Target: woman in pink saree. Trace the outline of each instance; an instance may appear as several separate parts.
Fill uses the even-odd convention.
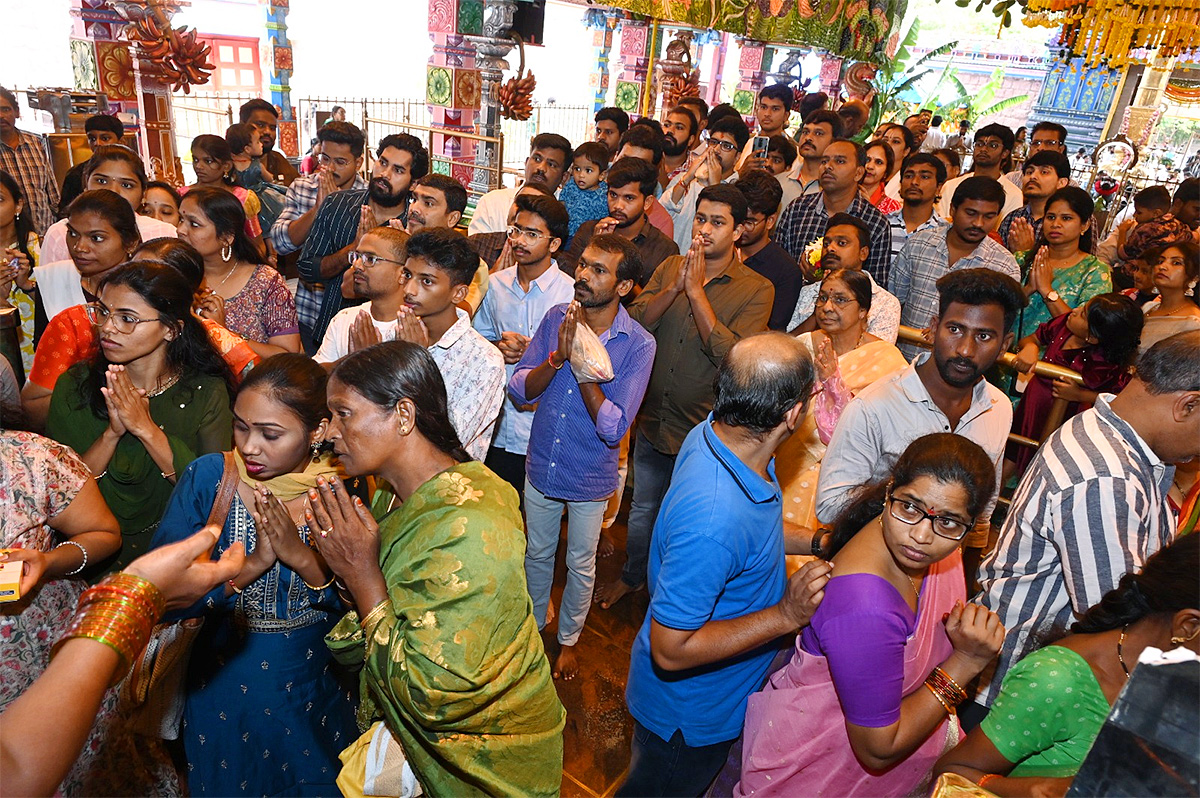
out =
[[[834,572],[818,611],[798,639],[790,663],[772,675],[762,691],[750,697],[745,721],[741,776],[734,795],[901,796],[926,793],[933,763],[958,742],[959,729],[953,706],[966,697],[959,685],[967,685],[998,653],[1005,633],[996,616],[980,606],[966,604],[959,544],[994,489],[994,469],[987,455],[974,443],[954,434],[942,433],[917,438],[898,459],[891,481],[865,489],[835,524],[832,546]]]

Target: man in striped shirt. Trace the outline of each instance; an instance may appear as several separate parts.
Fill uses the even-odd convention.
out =
[[[1042,445],[1017,489],[994,551],[986,558],[981,570],[982,594],[976,601],[999,614],[1007,633],[994,673],[985,672],[973,707],[962,707],[966,722],[979,722],[1012,664],[1039,645],[1038,635],[1064,628],[1116,586],[1124,573],[1137,571],[1149,556],[1172,541],[1177,519],[1167,500],[1176,464],[1200,454],[1200,331],[1189,331],[1167,338],[1151,347],[1139,361],[1136,376],[1119,395],[1101,394],[1094,407],[1072,418]]]

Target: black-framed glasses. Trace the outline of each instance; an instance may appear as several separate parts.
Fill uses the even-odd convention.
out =
[[[713,139],[709,139],[710,144],[718,146],[723,150],[727,152],[731,152],[738,149],[736,143],[723,140]]]
[[[135,330],[138,325],[143,323],[164,322],[160,317],[142,319],[135,315],[123,312],[113,312],[101,303],[93,302],[85,305],[85,312],[90,322],[98,328],[103,327],[107,322],[111,321],[114,330],[121,334],[128,334]]]
[[[402,261],[387,258],[355,250],[352,250],[349,254],[352,263],[360,260],[368,267],[374,267],[379,262],[388,262],[403,265]]]
[[[895,519],[913,527],[927,519],[931,522],[932,531],[938,536],[953,540],[961,540],[974,525],[952,517],[931,514],[916,504],[908,500],[893,497],[889,489],[886,495],[889,513]]]

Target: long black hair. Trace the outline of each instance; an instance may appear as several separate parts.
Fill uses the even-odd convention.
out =
[[[245,231],[246,215],[242,203],[234,194],[221,188],[201,186],[192,188],[183,198],[183,202],[191,199],[197,202],[201,211],[215,227],[218,237],[231,235],[233,256],[244,262],[254,264],[267,264],[266,260]]]
[[[974,518],[984,509],[995,488],[995,470],[992,461],[979,445],[962,436],[951,433],[934,433],[917,438],[903,451],[892,470],[892,478],[863,488],[833,523],[833,537],[827,557],[831,558],[859,531],[884,511],[885,499],[889,488],[899,489],[924,476],[943,483],[960,485],[968,494],[967,513]]]
[[[135,260],[157,262],[173,267],[184,276],[192,287],[193,292],[198,291],[203,281],[204,272],[203,258],[192,245],[178,238],[161,237],[142,243],[135,254]]]
[[[1187,609],[1200,609],[1200,534],[1193,533],[1183,536],[1147,559],[1138,573],[1126,573],[1120,580],[1117,587],[1107,593],[1076,622],[1071,627],[1071,633],[1096,633],[1118,629],[1153,614],[1168,613],[1172,614]]]
[[[1130,298],[1118,293],[1108,293],[1098,295],[1089,300],[1086,311],[1089,333],[1097,339],[1099,348],[1108,362],[1116,365],[1129,364],[1138,347],[1145,317],[1142,311]]]
[[[449,418],[446,388],[440,371],[426,348],[405,341],[392,341],[375,345],[358,351],[339,361],[329,376],[340,380],[379,407],[391,410],[404,398],[412,401],[416,409],[415,422],[417,430],[435,447],[459,462],[471,460]]]
[[[210,337],[199,320],[192,312],[193,290],[184,275],[171,266],[149,261],[134,261],[116,268],[100,282],[98,293],[110,286],[123,286],[135,292],[158,313],[158,317],[166,326],[176,330],[177,334],[166,346],[167,367],[180,375],[181,385],[187,386],[186,377],[196,375],[219,377],[224,381],[230,397],[234,394],[233,379],[226,363],[213,345]],[[109,364],[102,347],[98,347],[91,362],[88,376],[81,386],[83,398],[94,414],[101,418],[108,418],[107,408],[100,388],[106,385],[105,376]]]
[[[17,248],[26,258],[30,258],[32,264],[32,257],[28,247],[29,236],[34,232],[33,219],[33,214],[30,207],[26,207],[23,212],[17,214],[14,221]],[[15,204],[21,203],[25,199],[18,183],[8,172],[0,169],[0,183],[10,196]],[[10,243],[4,241],[2,245]]]

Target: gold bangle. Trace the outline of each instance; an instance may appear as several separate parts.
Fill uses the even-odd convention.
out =
[[[954,714],[954,712],[950,705],[946,702],[934,687],[927,681],[924,685],[932,694],[935,698],[943,707],[948,714]]]
[[[118,668],[111,683],[115,685],[126,675],[132,662],[148,642],[154,623],[165,608],[165,598],[155,586],[146,580],[122,573],[108,577],[96,586],[85,591],[80,598],[77,611],[65,633],[51,650],[51,658],[55,656],[63,643],[72,638],[88,638],[112,648],[118,654]]]
[[[301,576],[301,580],[308,589],[315,591],[321,591],[333,585],[336,580],[336,575],[331,575],[330,579],[325,584],[318,586],[314,586],[310,584]]]
[[[994,773],[988,773],[981,777],[979,781],[977,782],[977,786],[981,788],[986,788],[986,784],[993,779],[1000,778],[1000,774]]]
[[[390,599],[385,599],[378,604],[361,620],[360,625],[364,632],[368,636],[372,633],[374,628],[391,607],[390,603]]]

